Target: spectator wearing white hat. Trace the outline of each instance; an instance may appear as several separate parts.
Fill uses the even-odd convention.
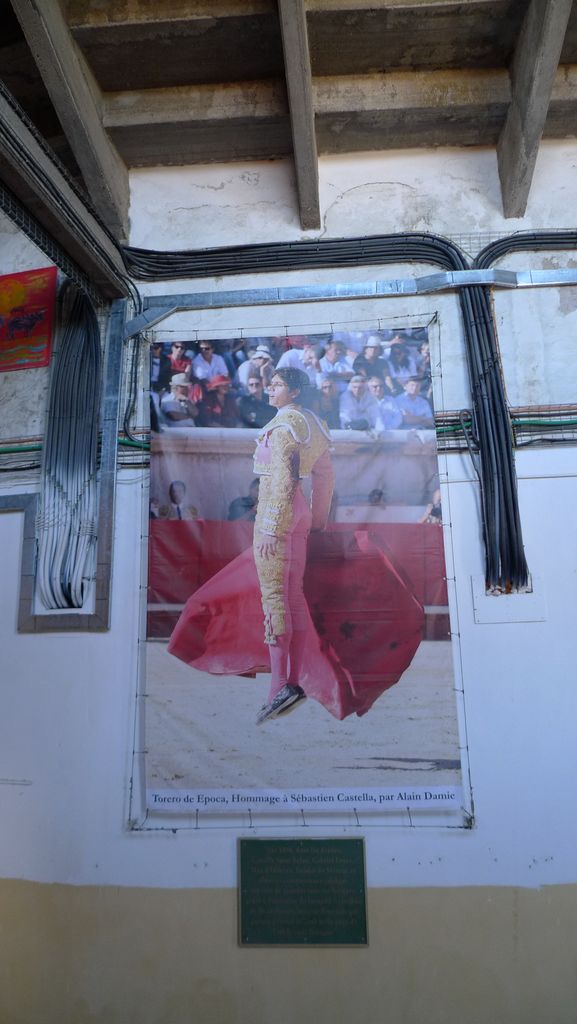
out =
[[[264,343],[258,345],[249,364],[251,371],[248,376],[256,375],[260,376],[263,383],[264,388],[268,387],[274,373],[274,365],[270,350]]]
[[[364,374],[368,377],[378,377],[384,381],[388,373],[388,365],[386,360],[382,356],[382,343],[381,338],[377,335],[369,335],[366,339],[362,353],[357,356],[353,364],[353,369],[356,374],[360,373]]]
[[[257,368],[254,362],[254,357],[260,341],[256,338],[252,338],[247,341],[246,346],[247,357],[245,361],[240,364],[236,372],[235,381],[238,387],[243,393],[247,393],[248,389],[248,379],[254,375],[260,376],[260,372]]]
[[[189,398],[189,382],[186,373],[177,373],[172,376],[170,384],[170,392],[162,396],[160,403],[160,411],[165,424],[170,427],[194,427],[199,414],[197,405]]]

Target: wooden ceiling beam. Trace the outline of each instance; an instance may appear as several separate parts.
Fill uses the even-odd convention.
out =
[[[506,69],[411,71],[401,70],[387,74],[313,77],[312,91],[315,120],[316,151],[321,154],[449,145],[496,145],[511,102],[511,81]],[[286,92],[281,82],[243,82],[109,93],[104,95],[104,125],[129,166],[157,166],[169,161],[172,165],[280,158],[291,155],[291,131]],[[577,107],[577,65],[564,65],[556,74],[545,132],[548,138],[562,138],[574,130]]]
[[[498,141],[497,152],[504,215],[508,218],[524,216],[526,208],[540,144],[544,129],[564,39],[572,6],[572,0],[531,0],[521,30],[510,71],[511,83],[511,100],[504,125]]]
[[[127,168],[104,130],[102,122],[102,99],[100,91],[84,58],[70,33],[59,3],[54,0],[12,0],[13,7],[68,141],[80,168],[94,207],[116,239],[123,241],[127,238],[128,226],[129,188]]]
[[[278,0],[291,126],[301,225],[304,230],[320,228],[318,161],[315,128],[311,67],[304,0]]]

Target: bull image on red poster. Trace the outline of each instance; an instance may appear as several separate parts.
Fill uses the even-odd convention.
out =
[[[146,733],[148,810],[189,815],[260,813],[269,815],[349,812],[361,802],[363,813],[400,811],[400,806],[460,808],[460,766],[428,342],[423,329],[413,332],[254,340],[252,349],[231,343],[156,343],[152,349],[151,399],[153,434],[151,480]],[[388,692],[399,687],[400,697],[387,706]]]
[[[35,368],[48,365],[50,357],[54,311],[57,271],[54,267],[0,276],[0,371]]]

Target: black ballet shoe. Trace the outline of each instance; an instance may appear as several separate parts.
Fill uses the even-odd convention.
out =
[[[280,709],[276,717],[284,717],[295,709],[302,702],[307,699],[307,695],[299,686],[293,688],[299,691],[293,702]]]
[[[286,683],[269,704],[263,706],[257,716],[256,721],[258,725],[263,724],[265,721],[273,719],[294,709],[295,705],[305,699],[306,695],[301,687]]]

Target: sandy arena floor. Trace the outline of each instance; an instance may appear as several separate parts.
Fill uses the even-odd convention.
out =
[[[147,643],[146,694],[147,787],[159,789],[315,787],[420,786],[460,785],[461,779],[451,643],[423,642],[408,670],[397,685],[383,695],[363,718],[353,716],[339,723],[314,701],[303,702],[291,715],[256,727],[255,716],[266,696],[269,676],[261,675],[256,680],[209,676],[193,670],[168,654],[164,643]]]

